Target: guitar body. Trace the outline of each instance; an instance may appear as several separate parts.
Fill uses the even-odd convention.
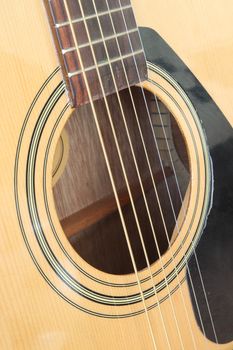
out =
[[[201,186],[200,197],[195,208],[192,192],[197,192],[194,187],[189,198],[190,211],[196,210],[190,234],[181,247],[174,263],[177,267],[190,246],[197,245],[196,254],[199,260],[210,308],[218,337],[218,344],[215,338],[202,290],[202,284],[197,276],[197,267],[192,255],[178,272],[171,263],[165,272],[156,273],[160,268],[158,260],[152,266],[156,286],[165,276],[175,275],[168,285],[155,296],[144,300],[148,308],[145,313],[139,302],[128,302],[127,296],[136,296],[139,292],[133,274],[117,275],[101,271],[85,262],[73,249],[64,234],[55,208],[51,177],[55,149],[61,133],[71,113],[67,98],[44,7],[41,1],[24,0],[20,6],[16,1],[13,7],[7,0],[2,3],[0,52],[1,90],[0,100],[2,113],[0,137],[1,156],[0,185],[0,244],[1,248],[0,349],[116,349],[188,349],[233,350],[233,298],[229,290],[232,286],[232,240],[229,236],[232,231],[232,144],[233,74],[232,61],[233,51],[232,2],[207,1],[133,0],[132,4],[141,34],[148,62],[149,79],[144,88],[157,94],[180,120],[182,132],[189,131],[181,116],[186,115],[195,140],[194,147],[188,134],[186,142],[190,147],[191,155],[196,146],[200,167],[199,171],[193,164],[193,172],[200,175],[200,181],[192,186]],[[144,281],[143,290],[151,289],[147,271],[143,269],[141,277]],[[205,168],[205,157],[209,151],[212,162]],[[180,240],[175,239],[172,252],[178,251]],[[147,316],[153,331],[156,347],[152,340]],[[199,123],[205,130],[204,136],[199,136]],[[163,256],[165,263],[171,258],[168,251]],[[119,299],[124,296],[125,305],[116,305]],[[40,235],[46,238],[43,244],[38,244]],[[205,151],[201,149],[203,142],[207,144]],[[186,225],[184,220],[183,232],[188,230]],[[52,253],[47,252],[47,241]],[[204,317],[200,322],[199,311]],[[200,301],[198,309],[195,297]],[[83,297],[84,288],[87,298]]]

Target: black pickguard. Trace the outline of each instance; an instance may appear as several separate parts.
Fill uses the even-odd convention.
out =
[[[205,131],[211,157],[213,163],[214,187],[213,204],[204,230],[196,252],[202,274],[205,287],[219,343],[226,343],[233,340],[233,131],[231,126],[223,114],[209,95],[192,73],[182,61],[168,45],[154,30],[147,28],[141,28],[140,30],[144,47],[146,52],[147,60],[166,70],[180,85],[189,97],[195,108],[201,121]],[[189,262],[189,266],[204,326],[206,337],[215,342],[215,338],[208,311],[199,275],[196,264],[196,260],[193,256]],[[190,291],[193,306],[198,324],[202,328],[191,286]]]

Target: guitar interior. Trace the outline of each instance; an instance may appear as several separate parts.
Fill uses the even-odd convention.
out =
[[[117,95],[111,95],[107,97],[110,114],[108,114],[104,100],[95,101],[95,108],[112,176],[119,201],[117,205],[106,162],[90,104],[83,106],[73,111],[65,127],[68,136],[69,154],[65,169],[53,188],[54,199],[57,213],[65,234],[76,252],[87,262],[94,267],[107,273],[123,275],[134,272],[125,236],[126,230],[128,235],[138,270],[142,270],[147,266],[139,232],[141,232],[150,264],[156,261],[159,256],[155,242],[155,238],[158,243],[160,254],[164,254],[179,233],[179,229],[187,209],[184,204],[183,199],[188,197],[190,180],[190,163],[186,143],[178,124],[164,104],[151,93],[146,91],[142,94],[141,88],[132,87],[133,103],[128,90],[120,91],[120,97],[124,114],[122,115]],[[117,148],[109,118],[110,116],[119,148]],[[121,219],[119,212],[119,205],[122,215]],[[126,224],[123,230],[122,220]]]

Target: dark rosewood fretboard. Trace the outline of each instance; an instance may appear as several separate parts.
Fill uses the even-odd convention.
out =
[[[100,83],[100,78],[104,88],[104,94],[108,95],[115,92],[114,78],[117,86],[117,91],[121,90],[145,80],[147,76],[147,70],[144,52],[141,43],[138,30],[130,0],[49,0],[45,0],[46,8],[48,13],[53,34],[63,73],[73,106],[77,106],[89,102],[89,99],[85,82],[84,73],[87,79],[91,94],[93,100],[100,99],[103,95]],[[111,63],[112,72],[110,68]]]

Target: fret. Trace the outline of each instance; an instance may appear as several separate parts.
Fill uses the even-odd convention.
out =
[[[108,65],[119,61],[120,62],[123,58],[123,60],[140,54],[143,54],[144,52],[143,50],[139,50],[139,51],[126,55],[121,56],[121,58],[117,57],[114,58],[108,61],[108,60],[103,61],[99,61],[98,63],[98,67],[103,67]],[[70,78],[76,75],[84,73],[83,72],[80,68],[80,70],[72,72],[68,72],[68,77]],[[87,65],[84,70],[86,72],[96,69],[96,68],[95,64],[91,65]],[[88,56],[87,54],[86,56]]]
[[[137,31],[133,30],[129,30],[126,38],[122,36],[122,37],[120,36],[117,41],[119,45],[121,54],[124,55],[128,53],[133,51],[134,52],[138,50],[140,49],[138,48],[142,48],[139,33],[137,29]]]
[[[133,85],[135,82],[136,68],[134,63],[134,59],[136,60],[141,80],[145,79],[145,74],[143,61],[144,53],[142,52],[134,56],[133,55],[123,58],[124,66],[126,67],[128,80],[130,85]],[[74,97],[76,97],[75,104],[78,105],[83,104],[83,101],[88,101],[87,92],[85,88],[85,83],[83,77],[83,73],[81,70],[69,77],[71,84],[72,91],[81,90],[80,93]],[[108,62],[106,62],[98,66],[99,73],[101,78],[104,89],[106,95],[112,94],[116,92],[115,88],[112,74]],[[93,100],[99,99],[102,94],[102,92],[98,77],[97,71],[95,66],[85,70],[85,74],[88,81],[91,94]],[[118,59],[111,62],[113,73],[116,78],[123,69],[122,59]],[[126,77],[124,75],[119,77],[121,78],[116,80],[116,84],[119,91],[125,88],[127,85]],[[83,88],[80,90],[80,86]]]
[[[123,17],[121,13],[115,13],[116,16],[112,17],[115,28],[115,30],[112,26],[111,20],[108,15],[103,16],[100,20],[105,41],[109,37],[115,37],[114,33],[116,31],[120,36],[124,33],[129,34],[133,31],[138,31],[136,24],[132,23],[133,22],[128,23],[128,27],[126,29],[125,23]],[[71,47],[75,47],[70,28],[70,26],[63,26],[56,29],[60,44],[62,50],[70,50]],[[86,45],[90,45],[87,34],[84,21],[82,20],[73,24],[75,32],[77,32],[77,36],[78,46]],[[86,21],[89,32],[92,41],[91,44],[96,41],[103,41],[100,29],[96,17]]]
[[[74,39],[72,35],[71,28],[70,26],[67,26],[56,29],[57,36],[60,44],[61,49],[68,49],[71,47],[75,47]],[[73,25],[74,27],[75,32],[78,33],[76,37],[78,44],[78,45],[82,45],[88,43],[88,38],[85,27],[84,23],[83,21]]]
[[[100,17],[115,13],[121,11],[121,9],[126,10],[131,8],[131,5],[127,5],[121,8],[122,9],[116,8],[111,9],[113,10],[108,11],[108,10],[100,12],[98,12],[98,17]],[[73,24],[78,23],[83,21],[83,19],[88,20],[97,18],[96,14],[92,14],[92,15],[87,16],[83,18],[84,17],[80,17],[72,20],[71,23]],[[65,21],[67,22],[55,22],[55,27],[58,28],[65,26],[69,26],[70,25],[69,21]]]
[[[94,4],[93,6],[93,1],[91,0],[80,0],[80,2],[81,2],[84,14],[84,16],[88,16],[93,14],[95,13]]]
[[[130,85],[136,84],[146,79],[147,75],[147,69],[144,52],[142,46],[137,25],[134,16],[130,0],[108,0],[109,10],[105,0],[66,0],[69,11],[69,21],[64,4],[64,0],[44,0],[49,18],[64,77],[71,101],[75,106],[89,102],[84,76],[85,73],[91,92],[92,100],[98,99],[103,97],[103,93],[99,79],[100,79],[104,88],[104,94],[108,95],[116,92],[112,72],[116,81],[117,89],[121,90],[126,88]],[[92,2],[94,1],[97,11],[96,13]],[[136,69],[135,62],[139,70]],[[82,12],[80,8],[82,4]],[[126,80],[125,71],[127,75]]]
[[[138,33],[138,29],[133,29],[126,32],[124,32],[108,36],[105,37],[105,41],[107,41],[113,39],[118,38],[118,42],[119,41],[121,37],[130,35],[130,39],[132,43],[133,48],[137,47],[135,46],[140,46],[140,44],[138,44],[139,35]],[[67,49],[62,49],[62,54],[65,55],[65,54],[76,50],[76,49],[74,46]],[[103,43],[102,37],[101,39],[95,40],[91,42],[91,45],[95,45],[98,44]],[[84,44],[78,46],[80,49],[83,48],[90,46],[90,43],[88,42]],[[123,46],[123,42],[122,41],[121,49],[124,50]],[[135,34],[136,36],[136,38],[135,38],[130,34]],[[131,52],[131,47],[130,50]],[[125,39],[124,37],[123,39]]]
[[[137,28],[137,26],[136,22],[134,18],[134,14],[133,16],[129,15],[133,12],[132,11],[131,9],[127,9],[123,11],[123,15],[121,11],[120,12],[116,12],[112,14],[112,18],[114,26],[115,27],[117,32],[119,31],[121,32],[126,30],[128,27],[128,30],[135,28]],[[127,23],[127,28],[126,27],[125,22]],[[127,18],[128,20],[128,21],[126,20]],[[124,19],[125,17],[125,20]]]
[[[93,5],[93,1],[91,0],[80,0],[82,4],[83,10],[85,16],[95,14],[95,10]],[[108,4],[111,11],[112,10],[117,8],[119,9],[123,6],[131,5],[130,0],[123,0],[120,4],[119,0],[108,0]],[[108,10],[108,6],[107,5],[106,0],[95,0],[95,5],[98,13],[102,11],[106,11]]]
[[[60,24],[65,23],[65,25],[69,25],[69,23],[64,4],[64,0],[49,0],[49,2],[54,22],[55,26]],[[77,21],[82,18],[80,6],[78,0],[67,0],[68,7],[70,11],[72,22]],[[108,0],[108,5],[111,12],[115,12],[127,9],[132,7],[130,1],[131,0],[125,0],[121,1],[121,7],[118,0]],[[96,14],[94,9],[92,0],[82,0],[82,5],[84,9],[85,19],[96,17]],[[103,12],[104,15],[109,13],[106,1],[104,0],[95,0],[95,4],[97,9],[97,14],[101,16]]]
[[[110,59],[120,58],[131,55],[135,55],[139,52],[144,52],[141,48],[140,41],[134,40],[132,35],[136,35],[136,39],[139,33],[135,32],[131,34],[131,45],[133,45],[133,53],[130,44],[129,39],[125,32],[121,38],[123,42],[119,41],[120,51],[119,51],[117,43],[116,38],[112,37],[105,42],[107,48]],[[79,70],[80,64],[78,59],[78,55],[76,51],[76,48],[72,48],[72,50],[66,50],[63,54],[67,70],[70,74],[71,72]],[[90,50],[90,45],[84,45],[79,47],[79,51],[85,68],[94,65],[94,60],[91,49]],[[93,44],[93,49],[95,53],[97,64],[107,60],[107,54],[103,42],[99,41]],[[127,36],[125,39],[123,36]]]
[[[131,1],[129,0],[108,0],[108,5],[110,9],[112,8],[119,7],[120,4],[120,7],[128,5],[131,5]],[[104,1],[105,3],[105,0],[101,0],[99,1]]]
[[[87,20],[92,19],[97,17],[96,14],[92,14],[94,15],[87,16],[83,18],[84,17],[80,17],[72,20],[71,23],[73,24],[84,21],[83,20],[83,19]],[[121,11],[121,9],[117,8],[107,11],[109,10],[101,12],[98,13],[98,17],[100,17],[111,14],[117,12]],[[65,22],[55,22],[55,27],[58,28],[70,25],[71,24],[67,21]],[[131,8],[131,5],[128,5],[121,8],[124,10],[126,10]]]

